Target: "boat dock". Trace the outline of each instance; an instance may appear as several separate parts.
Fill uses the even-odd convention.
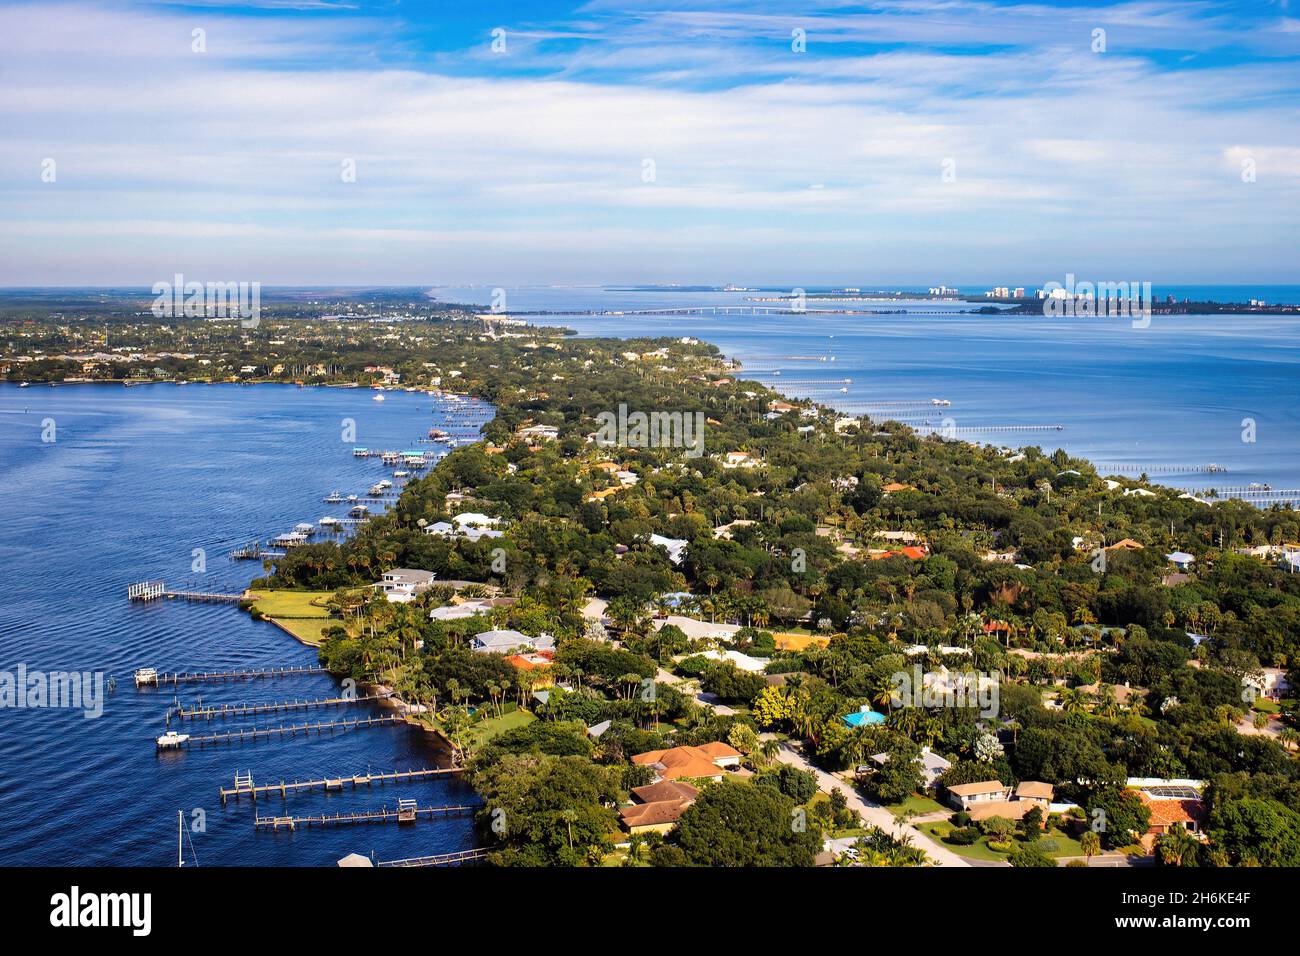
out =
[[[462,863],[483,861],[489,852],[489,848],[476,848],[469,850],[431,855],[388,861],[381,861],[376,864],[380,867],[423,867],[457,865]]]
[[[244,599],[242,594],[194,591],[169,591],[162,581],[134,583],[128,586],[128,601],[148,602],[164,598],[201,602],[237,603]]]
[[[1291,504],[1300,503],[1300,489],[1222,488],[1212,489],[1201,489],[1190,492],[1195,496],[1204,500],[1239,500],[1260,507],[1265,507],[1275,504]]]
[[[266,549],[258,542],[244,547],[233,550],[230,554],[230,558],[234,560],[254,560],[272,558],[281,558],[286,556],[286,552]]]
[[[341,790],[347,787],[370,786],[375,784],[402,783],[461,774],[465,771],[460,767],[453,767],[359,774],[314,780],[288,782],[282,781],[278,784],[255,785],[251,773],[235,775],[233,788],[219,788],[223,804],[231,797],[237,798],[248,794],[255,802],[260,795],[270,796],[278,794],[283,800],[290,793],[317,790]]]
[[[393,822],[404,823],[414,822],[422,816],[431,819],[472,813],[480,809],[479,805],[463,805],[418,807],[411,805],[414,801],[405,801],[396,809],[381,808],[374,810],[345,813],[298,816],[279,816],[255,817],[254,824],[256,829],[296,829],[300,826],[322,826]]]
[[[264,728],[249,728],[205,735],[190,736],[183,744],[192,747],[200,747],[211,744],[253,742],[273,736],[292,737],[302,734],[309,737],[314,731],[318,736],[327,732],[341,731],[376,726],[384,726],[404,723],[404,718],[400,716],[376,717]]]
[[[309,675],[326,675],[330,672],[325,667],[314,666],[310,667],[294,667],[217,672],[159,673],[152,668],[140,668],[135,673],[136,686],[155,685],[160,686],[169,684],[176,685],[183,683],[211,682]]]
[[[241,703],[187,708],[183,705],[171,711],[169,715],[182,719],[216,719],[333,706],[342,706],[390,699],[394,694],[390,692],[366,696],[339,697],[254,704]]]

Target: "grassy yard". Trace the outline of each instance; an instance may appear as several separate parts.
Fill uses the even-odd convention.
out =
[[[912,794],[900,803],[887,805],[888,809],[896,816],[912,816],[943,811],[948,809],[930,797],[917,794]]]
[[[958,855],[973,859],[1006,861],[1010,855],[988,847],[989,837],[983,835],[971,846],[963,846],[947,842],[946,837],[955,829],[947,820],[933,823],[921,824],[918,828]],[[1084,855],[1078,840],[1058,829],[1053,828],[1043,832],[1039,842],[1050,841],[1056,846],[1047,852],[1054,857],[1075,857]],[[1021,837],[1015,836],[1011,841],[1017,849],[1026,844]]]
[[[498,717],[488,717],[471,725],[466,732],[469,747],[475,751],[497,736],[510,730],[530,724],[537,719],[530,711],[522,708],[515,708]]]
[[[251,592],[255,599],[253,607],[266,618],[273,620],[306,643],[317,645],[321,642],[324,629],[337,622],[324,605],[332,596],[333,592],[319,591],[259,590]]]

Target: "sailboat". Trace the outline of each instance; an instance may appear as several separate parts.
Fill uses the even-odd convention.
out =
[[[183,850],[186,829],[184,823],[184,810],[178,810],[177,861],[177,867],[182,868],[186,863]],[[197,857],[191,838],[190,843],[191,856],[193,860],[194,865],[198,865]]]

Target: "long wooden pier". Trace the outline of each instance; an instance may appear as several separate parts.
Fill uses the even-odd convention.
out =
[[[163,581],[152,581],[128,585],[128,601],[148,602],[164,598],[210,603],[237,603],[244,599],[242,594],[182,590],[182,591],[167,590]]]
[[[402,783],[462,774],[464,767],[428,768],[414,770],[358,774],[333,778],[259,785],[254,784],[251,773],[242,775],[236,774],[233,788],[220,788],[220,794],[223,804],[231,797],[238,798],[247,794],[255,801],[261,796],[273,796],[278,794],[282,799],[291,793],[316,790],[333,791],[377,784]]]
[[[326,668],[315,666],[244,670],[240,671],[210,672],[150,673],[153,669],[143,668],[136,670],[136,686],[148,684],[159,685],[205,682],[214,682],[309,675],[324,675],[330,673]]]
[[[463,863],[485,860],[490,849],[484,848],[475,849],[388,861],[381,861],[376,864],[380,867],[423,867],[457,865]]]
[[[212,744],[250,742],[273,736],[295,736],[302,734],[309,737],[313,732],[319,735],[330,732],[404,723],[404,718],[397,716],[367,718],[265,728],[251,728],[206,735],[192,735],[183,744],[192,747],[200,747]]]
[[[391,692],[366,696],[338,697],[298,701],[289,701],[258,704],[226,704],[207,707],[194,707],[187,709],[183,705],[171,711],[170,715],[182,719],[217,719],[334,706],[342,706],[386,700],[395,695]]]
[[[382,808],[375,810],[346,813],[297,816],[279,816],[255,817],[254,824],[256,829],[295,829],[300,826],[321,826],[392,822],[411,822],[420,817],[433,818],[461,815],[477,811],[480,805],[453,805],[451,806],[401,807],[397,809]]]

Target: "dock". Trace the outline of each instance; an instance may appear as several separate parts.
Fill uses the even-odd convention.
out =
[[[336,697],[319,699],[276,702],[257,704],[239,703],[187,708],[183,705],[172,710],[169,716],[174,716],[180,719],[216,719],[335,706],[344,706],[369,702],[377,702],[396,696],[391,692],[366,696]]]
[[[129,601],[148,602],[164,598],[209,603],[237,603],[243,600],[243,594],[196,591],[180,591],[168,590],[162,581],[133,583],[127,587]]]
[[[282,781],[278,784],[255,785],[251,773],[235,775],[233,788],[219,788],[223,804],[231,797],[238,798],[247,794],[255,801],[261,796],[272,796],[277,794],[283,799],[290,793],[319,790],[331,791],[377,784],[402,783],[456,775],[465,772],[463,767],[431,768],[379,773],[368,773],[313,780],[288,782]]]
[[[135,673],[136,686],[153,685],[176,685],[184,683],[213,682],[311,675],[326,675],[330,672],[325,667],[313,666],[311,667],[294,667],[216,672],[157,673],[153,668],[140,668]]]
[[[231,560],[253,560],[285,557],[288,552],[268,549],[264,548],[260,543],[254,543],[247,546],[235,549],[230,554]]]
[[[381,808],[377,810],[361,811],[346,813],[297,816],[255,816],[254,825],[256,829],[296,829],[300,826],[324,826],[395,822],[403,823],[412,822],[421,817],[432,819],[473,813],[480,809],[480,805],[454,805],[446,806],[411,807],[405,805],[396,809]]]
[[[314,731],[318,736],[327,732],[342,731],[369,727],[401,724],[406,721],[400,716],[376,717],[264,728],[250,728],[205,735],[191,735],[183,744],[190,747],[201,747],[212,744],[252,742],[274,736],[291,737],[301,734],[309,737]]]
[[[462,863],[475,862],[484,860],[489,852],[488,848],[476,848],[469,850],[431,855],[388,861],[381,861],[376,864],[380,867],[423,867],[457,865]]]

